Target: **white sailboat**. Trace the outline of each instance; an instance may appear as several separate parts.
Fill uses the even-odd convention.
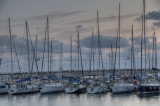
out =
[[[39,90],[38,86],[34,85],[35,84],[31,84],[31,77],[30,76],[26,78],[18,81],[17,80],[16,84],[11,85],[11,86],[8,91],[8,93],[12,95],[17,94],[21,94],[30,93],[39,92]],[[30,64],[29,49],[29,38],[27,37],[31,37],[29,34],[29,28],[27,22],[26,23],[26,29],[27,41],[27,45],[28,59],[28,65],[29,73],[31,76]],[[9,26],[10,24],[10,19],[9,21]]]
[[[90,83],[88,87],[87,88],[87,92],[88,94],[92,94],[103,93],[107,91],[107,85],[103,83],[100,82],[90,81]]]
[[[128,83],[122,82],[120,83],[115,83],[112,87],[112,93],[122,93],[131,92],[135,90],[135,85],[131,84],[133,83]]]
[[[45,84],[40,91],[41,94],[52,93],[63,92],[64,90],[64,85],[61,83],[51,82],[53,83]]]
[[[19,84],[21,85],[11,85],[11,87],[8,91],[9,94],[11,95],[24,94],[32,93],[39,92],[39,90],[37,86],[35,85],[25,85]]]
[[[7,94],[8,92],[8,86],[0,82],[0,94]]]
[[[79,93],[77,94],[81,93],[85,93],[86,91],[86,86],[77,82],[74,81],[74,82],[68,84],[65,88],[65,92],[68,93]]]

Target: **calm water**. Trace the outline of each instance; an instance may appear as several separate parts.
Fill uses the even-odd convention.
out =
[[[146,97],[141,98],[136,95],[136,93],[130,94],[117,94],[113,95],[112,93],[98,94],[72,94],[60,93],[44,95],[40,95],[39,93],[35,93],[36,94],[13,95],[15,96],[9,95],[0,95],[0,106],[160,106],[160,96],[156,96]]]

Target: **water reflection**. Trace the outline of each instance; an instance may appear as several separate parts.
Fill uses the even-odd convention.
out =
[[[41,95],[40,93],[31,94],[17,95],[0,95],[0,106],[156,106],[160,105],[160,96],[155,96],[142,98],[142,97],[137,96],[137,93],[123,94],[114,94],[110,93],[98,94],[67,94],[64,92],[60,93],[58,93]]]

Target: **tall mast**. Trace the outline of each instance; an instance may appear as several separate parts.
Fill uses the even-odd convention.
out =
[[[142,44],[143,46],[143,33],[144,35],[143,30],[143,26],[144,28],[143,23],[143,19],[144,19],[142,14],[142,29],[141,42],[141,65],[140,78],[140,85],[142,82],[142,77],[143,71],[142,73],[143,69],[142,71],[143,65],[142,61],[143,62],[142,60],[144,58],[142,56],[143,48]]]
[[[145,22],[145,0],[143,0],[143,15],[144,21],[143,19],[144,23],[143,22],[144,26],[144,43],[145,55],[145,71],[146,69],[146,36],[145,27],[146,29]]]
[[[90,57],[94,60],[92,62],[93,62],[92,66],[93,64],[93,72],[94,70],[94,61],[95,61],[94,58],[94,33],[92,31],[92,57]]]
[[[99,28],[100,30],[99,25],[99,20],[98,9],[97,12],[97,21],[98,35],[98,46],[99,58],[99,71],[100,69],[100,65],[102,65],[102,70],[103,82],[104,80],[104,75],[103,62],[102,54],[101,47],[100,36],[100,32]],[[103,63],[100,64],[101,61]]]
[[[155,67],[157,70],[157,40],[155,35]]]
[[[37,62],[38,61],[37,56],[37,36],[36,34],[35,46],[35,62]],[[38,69],[37,70],[38,72]],[[36,73],[37,75],[37,72]]]
[[[111,70],[113,73],[114,76],[114,71],[112,71],[113,69],[113,54],[112,43],[111,46]]]
[[[29,74],[31,74],[30,65],[30,53],[28,52],[30,52],[29,48],[29,44],[28,31],[28,24],[26,20],[26,31],[27,43],[27,48],[28,60],[28,64]]]
[[[149,61],[149,71],[150,69],[150,47],[148,45],[148,49],[149,55],[148,53]]]
[[[50,64],[49,60],[50,62],[49,55],[49,51],[50,53],[49,49],[50,51],[49,47],[50,49],[49,44],[49,20],[47,16],[47,24],[48,22],[47,26],[48,24],[47,28],[47,32],[48,44],[48,72],[50,72],[49,68],[50,69],[49,63]]]
[[[48,22],[48,18],[47,16],[46,29],[45,34],[44,45],[43,45],[44,47],[43,52],[42,61],[41,74],[42,74],[43,69],[44,57],[45,51],[46,45],[45,47],[46,43],[46,40],[47,36],[46,38],[47,34]]]
[[[52,42],[51,40],[51,45],[50,58],[50,72],[51,74],[52,62]]]
[[[156,45],[157,41],[155,36],[155,75],[156,77],[157,69],[157,43]]]
[[[35,57],[37,61],[37,36],[36,34],[35,46]]]
[[[59,68],[62,72],[63,68],[62,59],[62,48],[63,46],[61,42],[61,46],[60,49],[61,47],[60,52],[60,57]]]
[[[70,50],[70,66],[71,76],[72,74],[72,36],[70,36],[70,43],[71,41]]]
[[[154,61],[155,57],[154,59],[155,55],[155,33],[154,31],[153,38],[153,42],[152,55],[152,69],[155,68],[154,65]]]
[[[119,71],[120,69],[120,36],[121,38],[120,33],[120,2],[119,4],[119,15],[118,28],[119,40]]]
[[[79,60],[80,48],[79,35],[79,29],[77,32],[78,45],[78,72],[79,70]]]
[[[118,41],[118,30],[117,32],[117,36],[116,43],[116,47],[115,56],[114,65],[113,74],[114,72],[113,77],[113,81],[115,78],[115,74],[116,62],[117,51],[117,47],[118,43],[117,45]]]
[[[132,79],[133,74],[132,76],[133,71],[132,73],[133,69],[133,25],[132,27],[132,37],[131,50],[131,81]]]
[[[100,69],[100,54],[101,56],[100,47],[100,34],[99,27],[99,23],[98,10],[97,11],[97,23],[98,35],[98,55],[99,53],[98,58],[99,62],[98,60],[99,66],[99,71]]]
[[[11,29],[10,22],[10,18],[8,18],[9,25],[9,29],[10,39],[10,47],[11,59],[11,74],[12,72],[11,76],[12,78],[13,74],[13,65],[12,52],[12,38]]]

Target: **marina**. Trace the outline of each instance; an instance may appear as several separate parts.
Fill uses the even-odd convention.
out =
[[[160,6],[154,7],[152,2],[150,0],[130,1],[121,0],[117,1],[100,1],[101,5],[96,1],[97,7],[94,8],[88,5],[85,10],[85,4],[77,5],[77,11],[73,4],[72,6],[69,2],[61,4],[61,1],[49,1],[45,4],[43,0],[35,3],[41,3],[40,8],[38,4],[37,10],[31,4],[30,6],[35,9],[29,10],[31,8],[17,8],[17,10],[21,11],[21,14],[11,10],[7,11],[8,8],[5,7],[7,15],[0,17],[0,33],[0,105],[7,106],[160,106],[160,85],[159,48],[160,42],[159,38],[160,16]],[[34,2],[29,1],[21,2],[24,6]],[[66,4],[71,5],[66,7],[66,10],[71,10],[68,12],[64,10]],[[94,3],[87,0],[83,3]],[[134,3],[136,4],[137,8],[133,7]],[[108,5],[103,7],[104,2]],[[13,1],[9,3],[16,5]],[[43,4],[46,9],[42,8],[42,4]],[[18,15],[11,14],[12,12]],[[58,5],[63,8],[57,7]],[[18,2],[19,0],[14,0]]]

